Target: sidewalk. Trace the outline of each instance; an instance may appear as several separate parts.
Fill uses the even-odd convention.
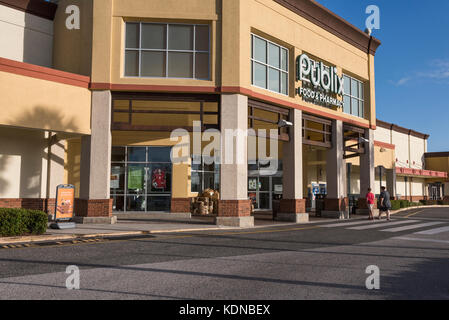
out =
[[[0,246],[10,244],[19,244],[49,241],[64,241],[76,239],[104,237],[143,235],[164,233],[183,232],[189,232],[213,230],[238,230],[242,228],[228,227],[218,227],[214,222],[214,217],[198,217],[186,218],[161,215],[135,214],[119,214],[117,224],[76,224],[76,229],[50,229],[49,227],[44,235],[31,236],[9,237],[0,238]],[[294,223],[273,221],[271,215],[263,214],[257,214],[255,220],[255,228],[259,228],[292,225],[298,225]],[[330,219],[316,218],[311,215],[309,223],[316,223],[334,220]]]
[[[118,214],[118,224],[76,224],[76,229],[66,229],[58,230],[49,228],[44,235],[31,236],[9,237],[0,238],[0,246],[11,244],[19,244],[49,241],[64,241],[76,239],[84,239],[100,237],[131,236],[166,233],[204,231],[211,230],[238,230],[242,228],[228,227],[219,227],[214,224],[214,217],[197,217],[187,218],[166,216],[163,214],[156,215],[142,214]],[[255,228],[272,227],[290,225],[297,225],[296,223],[273,221],[271,214],[265,213],[257,213],[255,217]],[[335,221],[336,219],[317,218],[312,214],[308,223],[304,224],[311,224],[322,223],[330,221]],[[407,208],[391,212],[392,215],[405,210],[420,209],[430,208],[434,206],[423,206],[419,207]],[[366,219],[367,216],[359,215],[355,216],[351,215],[350,219]]]

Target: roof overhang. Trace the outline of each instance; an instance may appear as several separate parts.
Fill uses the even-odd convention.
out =
[[[415,169],[411,168],[396,167],[396,174],[400,176],[406,176],[424,178],[434,179],[437,178],[448,179],[448,173],[444,172],[428,170]]]
[[[0,0],[0,5],[8,6],[14,9],[22,11],[36,16],[50,20],[54,20],[57,8],[57,4],[49,2],[42,0]]]
[[[381,44],[380,40],[367,34],[314,0],[273,0],[277,3],[294,12],[300,16],[315,24],[338,37],[361,50],[370,54],[375,55],[376,51]]]

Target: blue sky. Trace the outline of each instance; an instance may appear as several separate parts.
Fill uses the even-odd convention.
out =
[[[380,30],[373,30],[373,36],[381,40],[382,44],[376,54],[376,95],[377,117],[382,120],[425,133],[430,134],[428,152],[449,151],[449,0],[431,0],[424,2],[416,0],[317,0],[322,4],[360,29],[364,30],[367,16],[365,10],[368,5],[377,5],[380,10]]]

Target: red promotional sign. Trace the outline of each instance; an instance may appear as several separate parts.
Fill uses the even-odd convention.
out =
[[[167,188],[166,187],[166,173],[164,169],[154,169],[152,173],[152,184],[154,188],[163,189]]]

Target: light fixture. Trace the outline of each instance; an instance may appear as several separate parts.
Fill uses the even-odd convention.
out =
[[[280,121],[279,119],[278,126],[282,128],[283,127],[292,127],[293,125],[293,123],[283,119],[281,119]]]
[[[359,137],[358,142],[361,143],[369,143],[369,140],[365,138],[361,137]]]

